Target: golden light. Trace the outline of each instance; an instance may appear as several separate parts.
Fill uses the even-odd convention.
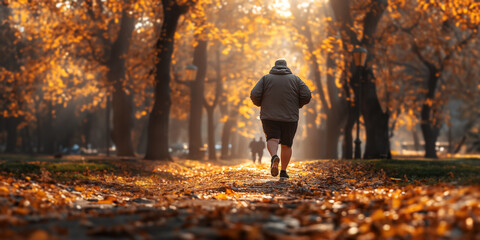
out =
[[[272,6],[273,6],[274,9],[280,16],[285,17],[289,17],[291,16],[290,5],[289,0],[275,0]]]
[[[291,6],[290,1],[292,0],[275,0],[272,5],[274,11],[278,13],[281,17],[283,17],[287,18],[292,16],[291,10]],[[304,9],[308,8],[311,4],[315,2],[315,0],[297,0],[295,1],[299,8]],[[328,2],[328,0],[323,0],[324,4]]]

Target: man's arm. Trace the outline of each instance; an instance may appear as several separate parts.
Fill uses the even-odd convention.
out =
[[[253,103],[257,106],[261,106],[261,102],[262,102],[264,80],[265,76],[263,76],[257,83],[253,89],[251,91],[250,97]]]
[[[311,99],[311,92],[307,85],[298,77],[297,77],[299,84],[299,108],[301,108],[305,105],[309,103]]]

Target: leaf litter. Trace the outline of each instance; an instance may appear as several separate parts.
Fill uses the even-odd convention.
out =
[[[53,180],[55,173],[44,170],[38,175],[20,176],[4,172],[0,174],[0,239],[106,239],[114,237],[121,239],[380,239],[480,239],[480,190],[478,185],[463,186],[449,183],[426,185],[419,182],[398,184],[407,180],[387,176],[385,172],[373,169],[372,164],[347,161],[299,161],[291,163],[289,167],[290,180],[282,181],[269,175],[269,165],[254,164],[245,160],[208,162],[185,160],[162,162],[138,160],[132,161],[111,161],[117,167],[116,171],[90,171],[82,173],[87,179],[64,181]]]

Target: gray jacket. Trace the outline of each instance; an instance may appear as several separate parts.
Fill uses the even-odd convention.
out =
[[[276,66],[271,69],[270,73],[262,77],[251,91],[250,97],[253,103],[261,108],[260,118],[266,120],[271,120],[287,122],[296,122],[299,118],[299,108],[310,102],[311,96],[311,91],[303,81],[297,76],[292,74],[289,68],[285,66]]]

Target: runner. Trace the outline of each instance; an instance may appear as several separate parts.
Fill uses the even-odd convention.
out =
[[[298,123],[299,115],[299,108],[310,102],[311,96],[311,91],[303,81],[297,76],[292,74],[291,70],[287,67],[287,63],[285,59],[279,59],[275,61],[275,66],[270,70],[269,74],[263,76],[257,83],[251,92],[250,98],[255,105],[261,107],[260,117],[267,141],[267,148],[271,156],[271,172],[272,176],[277,176],[280,159],[277,154],[278,146],[281,143],[281,165],[280,178],[289,178],[286,170],[292,154],[292,146]]]

